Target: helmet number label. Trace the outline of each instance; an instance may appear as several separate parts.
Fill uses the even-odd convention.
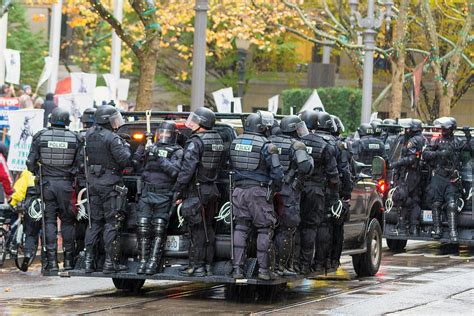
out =
[[[67,149],[68,147],[68,143],[66,142],[52,141],[48,141],[48,148],[61,149]]]
[[[313,148],[308,146],[307,145],[306,150],[308,154],[312,154]]]
[[[224,146],[221,144],[212,144],[212,151],[217,152],[215,151],[220,152],[224,151]]]
[[[380,145],[378,144],[369,144],[368,147],[370,149],[380,149]]]
[[[158,156],[165,158],[167,158],[168,154],[168,151],[160,149],[158,152]]]
[[[240,144],[236,144],[235,149],[235,150],[239,151],[248,152],[252,152],[252,150],[253,146],[251,145]]]

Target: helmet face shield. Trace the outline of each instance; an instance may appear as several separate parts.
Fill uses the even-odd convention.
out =
[[[266,126],[266,127],[270,128],[273,126],[274,122],[274,117],[272,113],[267,111],[258,111],[259,115],[260,113],[262,125]]]
[[[157,134],[157,140],[159,143],[166,144],[171,144],[175,142],[175,134],[172,130],[168,129],[158,129]]]
[[[296,131],[299,137],[303,137],[309,134],[309,131],[304,121],[302,121],[300,122],[295,124],[296,126]]]
[[[190,129],[194,131],[198,129],[199,129],[201,121],[201,117],[193,112],[191,112],[188,117],[185,123],[185,126]]]
[[[114,130],[119,128],[120,127],[124,124],[124,121],[122,116],[120,112],[117,111],[117,112],[109,117],[109,121],[111,126]]]

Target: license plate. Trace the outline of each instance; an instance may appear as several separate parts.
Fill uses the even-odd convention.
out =
[[[426,222],[431,222],[433,221],[432,216],[432,211],[430,210],[423,210],[423,221]]]
[[[167,242],[166,240],[165,250],[170,251],[178,251],[180,250],[181,236],[167,236]]]

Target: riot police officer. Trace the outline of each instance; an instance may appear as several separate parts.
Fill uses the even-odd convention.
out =
[[[307,152],[306,146],[297,138],[305,136],[309,133],[304,122],[297,115],[290,115],[283,118],[280,125],[281,135],[273,135],[269,137],[269,140],[278,147],[281,163],[284,173],[283,185],[275,204],[278,220],[278,226],[276,230],[275,243],[277,262],[277,274],[284,276],[292,276],[296,275],[291,269],[292,265],[290,261],[292,256],[295,245],[295,233],[300,222],[300,197],[304,184],[305,177],[312,171],[313,165],[313,161]]]
[[[311,133],[301,138],[314,161],[314,168],[312,173],[307,177],[301,199],[301,216],[300,233],[301,237],[300,272],[303,274],[309,274],[313,261],[313,253],[315,253],[314,261],[316,270],[322,270],[326,265],[328,256],[330,239],[329,225],[330,213],[328,206],[335,204],[338,199],[339,181],[339,174],[337,169],[336,154],[333,146],[329,145],[325,136],[315,133]],[[314,111],[306,111],[300,114],[300,116],[310,130],[317,130],[318,126],[318,114]],[[316,246],[316,239],[318,243]]]
[[[172,199],[173,195],[170,189],[175,184],[176,178],[180,170],[183,156],[183,150],[181,146],[177,144],[178,131],[175,122],[171,121],[165,121],[160,124],[155,134],[155,142],[150,148],[146,148],[143,144],[139,146],[134,155],[134,160],[141,162],[144,166],[142,176],[142,183],[141,194],[138,206],[137,216],[139,256],[138,274],[155,274],[160,265],[161,257],[163,251],[170,214],[170,209],[172,206]],[[153,241],[150,245],[151,237]]]
[[[441,137],[437,138],[428,145],[422,155],[423,160],[435,162],[436,167],[429,186],[432,193],[432,207],[433,229],[432,234],[433,238],[438,239],[442,237],[440,214],[444,203],[446,205],[446,209],[449,228],[449,236],[452,242],[457,242],[458,238],[457,229],[457,221],[458,199],[461,197],[462,183],[460,176],[461,164],[461,152],[470,146],[470,140],[471,136],[468,129],[465,131],[468,142],[464,143],[460,138],[454,136],[454,132],[457,127],[457,123],[455,119],[451,117],[441,117],[434,121],[434,125],[441,129]]]
[[[419,218],[421,211],[420,205],[421,193],[421,176],[420,165],[421,153],[426,142],[426,140],[422,134],[422,121],[413,118],[406,127],[405,132],[403,146],[399,160],[394,162],[389,163],[389,167],[395,169],[394,181],[396,188],[393,195],[394,207],[398,208],[398,235],[407,235],[407,230],[406,217],[410,214],[410,227],[409,231],[411,236],[417,236],[417,227],[419,224]]]
[[[192,134],[186,143],[181,171],[179,173],[173,190],[176,194],[178,200],[183,199],[181,211],[190,233],[191,241],[189,253],[190,265],[182,274],[188,276],[199,276],[212,275],[212,263],[214,258],[215,244],[214,217],[217,210],[219,194],[215,181],[218,176],[218,172],[223,163],[224,147],[223,140],[217,131],[213,130],[215,123],[215,115],[213,111],[205,107],[201,107],[191,113],[186,122],[186,126],[192,130]]]
[[[85,239],[85,272],[90,273],[95,271],[94,249],[97,245],[102,232],[105,249],[105,259],[103,267],[103,273],[112,273],[127,270],[127,267],[118,263],[120,252],[119,230],[123,216],[126,199],[126,189],[122,181],[122,170],[131,164],[131,154],[129,145],[115,132],[123,123],[123,118],[117,109],[109,105],[101,105],[94,114],[96,124],[86,132],[86,148],[89,191],[89,200],[91,212],[91,227],[87,229]]]
[[[54,108],[49,120],[51,126],[39,132],[34,136],[27,163],[28,170],[36,175],[36,179],[41,182],[44,207],[44,211],[46,242],[46,250],[47,264],[44,270],[52,272],[58,270],[57,257],[57,213],[61,221],[61,231],[63,239],[64,259],[64,270],[73,269],[75,226],[75,220],[71,203],[73,188],[73,180],[78,171],[80,160],[81,140],[78,134],[67,129],[70,122],[69,112],[61,108]]]
[[[340,186],[339,195],[342,199],[342,204],[333,212],[332,223],[332,236],[331,259],[331,268],[337,268],[340,264],[340,257],[343,249],[344,233],[344,222],[349,213],[351,196],[353,185],[352,180],[352,176],[350,168],[352,158],[349,152],[347,145],[341,135],[344,131],[344,126],[341,120],[337,116],[331,115],[336,127],[333,131],[332,134],[335,139],[336,154],[336,158],[340,181]]]
[[[273,194],[281,190],[283,175],[283,170],[279,159],[278,148],[266,138],[273,124],[273,115],[268,112],[260,111],[251,114],[246,118],[244,126],[244,133],[238,136],[231,144],[230,158],[232,167],[235,173],[234,184],[235,188],[232,195],[233,211],[235,219],[233,274],[233,278],[244,278],[243,267],[245,260],[247,238],[252,225],[257,229],[257,259],[259,266],[258,278],[265,280],[272,279],[270,254],[273,250],[272,240],[276,219],[273,203]]]
[[[97,109],[95,108],[86,108],[88,109],[84,110],[83,114],[81,117],[81,121],[84,133],[85,136],[85,131],[93,126],[95,122],[95,113]]]
[[[386,158],[384,143],[378,138],[374,137],[374,130],[372,126],[367,123],[362,123],[357,130],[359,135],[360,139],[356,140],[352,143],[351,150],[352,155],[354,160],[363,163],[367,165],[371,165],[374,157],[378,156]]]
[[[383,124],[383,122],[381,119],[377,118],[374,118],[370,123],[373,129],[373,136],[383,141],[383,135],[382,137],[383,131],[383,130],[381,126],[379,126]]]
[[[400,132],[400,129],[395,120],[391,119],[384,119],[383,121],[383,125],[385,125],[382,129],[382,131],[381,138],[385,145],[385,150],[387,158],[390,154],[392,145],[394,144]]]

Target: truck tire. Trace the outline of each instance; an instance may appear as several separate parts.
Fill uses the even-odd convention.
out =
[[[369,227],[366,240],[367,244],[367,249],[366,253],[355,255],[352,256],[353,266],[356,273],[359,277],[373,276],[377,273],[380,266],[381,259],[382,255],[382,231],[379,223],[377,219],[372,219],[369,225]]]
[[[113,283],[116,288],[116,289],[129,291],[134,292],[138,292],[143,286],[146,280],[142,279],[128,279],[116,278],[112,278]]]
[[[407,240],[389,239],[387,238],[386,240],[388,247],[391,251],[395,253],[399,253],[404,251],[407,244]]]

